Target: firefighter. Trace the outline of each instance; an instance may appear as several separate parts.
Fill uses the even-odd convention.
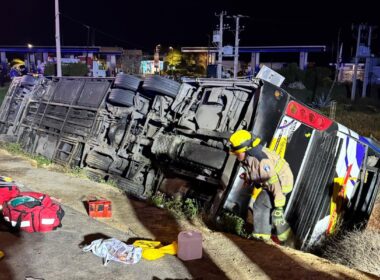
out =
[[[286,241],[291,231],[289,226],[284,217],[284,207],[286,203],[286,194],[290,193],[293,187],[293,175],[287,162],[274,152],[260,144],[260,138],[255,137],[249,132],[245,130],[239,130],[232,134],[229,140],[231,151],[242,164],[246,172],[243,177],[247,184],[262,187],[262,190],[254,201],[253,206],[253,237],[268,240],[271,238],[272,230],[274,230],[277,237],[280,241]]]

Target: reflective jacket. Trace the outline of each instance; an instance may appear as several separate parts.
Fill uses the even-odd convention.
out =
[[[275,207],[283,207],[286,202],[285,194],[291,192],[293,185],[293,175],[288,163],[277,154],[261,145],[260,145],[251,149],[246,152],[247,155],[245,159],[242,163],[247,173],[247,178],[250,182],[258,184],[267,189],[273,194]]]

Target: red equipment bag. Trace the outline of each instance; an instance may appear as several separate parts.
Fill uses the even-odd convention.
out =
[[[21,192],[20,195],[3,204],[3,212],[4,220],[10,222],[12,226],[27,232],[47,232],[55,229],[61,226],[61,221],[64,215],[64,211],[59,205],[52,202],[50,196],[41,193],[33,192]]]
[[[0,176],[0,205],[19,195],[20,191],[17,185],[16,184],[10,177]]]

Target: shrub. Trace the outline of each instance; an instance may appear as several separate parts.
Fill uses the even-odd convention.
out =
[[[239,236],[247,238],[248,236],[246,232],[244,227],[245,225],[245,221],[240,217],[230,212],[223,212],[221,216],[219,223],[223,230],[232,233],[239,235]]]
[[[164,207],[171,212],[172,215],[178,218],[183,217],[183,210],[182,212],[183,202],[182,197],[178,196],[173,197],[175,198],[167,199],[165,202]]]
[[[315,99],[312,103],[312,106],[315,108],[321,109],[322,108],[326,108],[331,106],[332,98],[331,100],[331,95],[327,93],[322,92],[321,94],[317,95]]]
[[[184,202],[183,205],[183,212],[186,217],[192,219],[196,217],[198,215],[199,211],[199,206],[196,200],[194,199],[187,198]]]
[[[165,204],[165,194],[161,193],[157,193],[149,197],[149,202],[155,206],[161,208],[163,208]]]
[[[185,217],[190,219],[194,219],[199,213],[199,207],[198,203],[196,199],[187,198],[185,199],[181,196],[168,197],[163,193],[157,193],[149,197],[150,203],[160,208],[164,208],[168,210],[171,214],[177,218],[181,218]]]
[[[287,84],[296,82],[303,81],[304,79],[304,72],[301,70],[299,68],[297,64],[298,63],[290,63],[285,67],[280,70],[279,73],[285,77],[285,81]]]
[[[332,82],[331,77],[331,72],[329,68],[323,67],[308,67],[305,72],[304,80],[303,81],[305,86],[309,89],[313,89],[319,87],[330,87]]]
[[[70,63],[68,64],[62,64],[62,75],[65,76],[87,76],[88,74],[88,68],[86,64],[82,63]],[[56,75],[56,64],[54,63],[48,63],[45,67],[44,71],[44,75],[47,76],[52,76]]]

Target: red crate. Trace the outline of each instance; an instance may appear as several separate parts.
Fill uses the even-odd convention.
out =
[[[89,214],[90,218],[91,217],[97,218],[96,217],[108,218],[112,216],[112,212],[111,201],[103,199],[100,199],[96,200],[88,200]]]

